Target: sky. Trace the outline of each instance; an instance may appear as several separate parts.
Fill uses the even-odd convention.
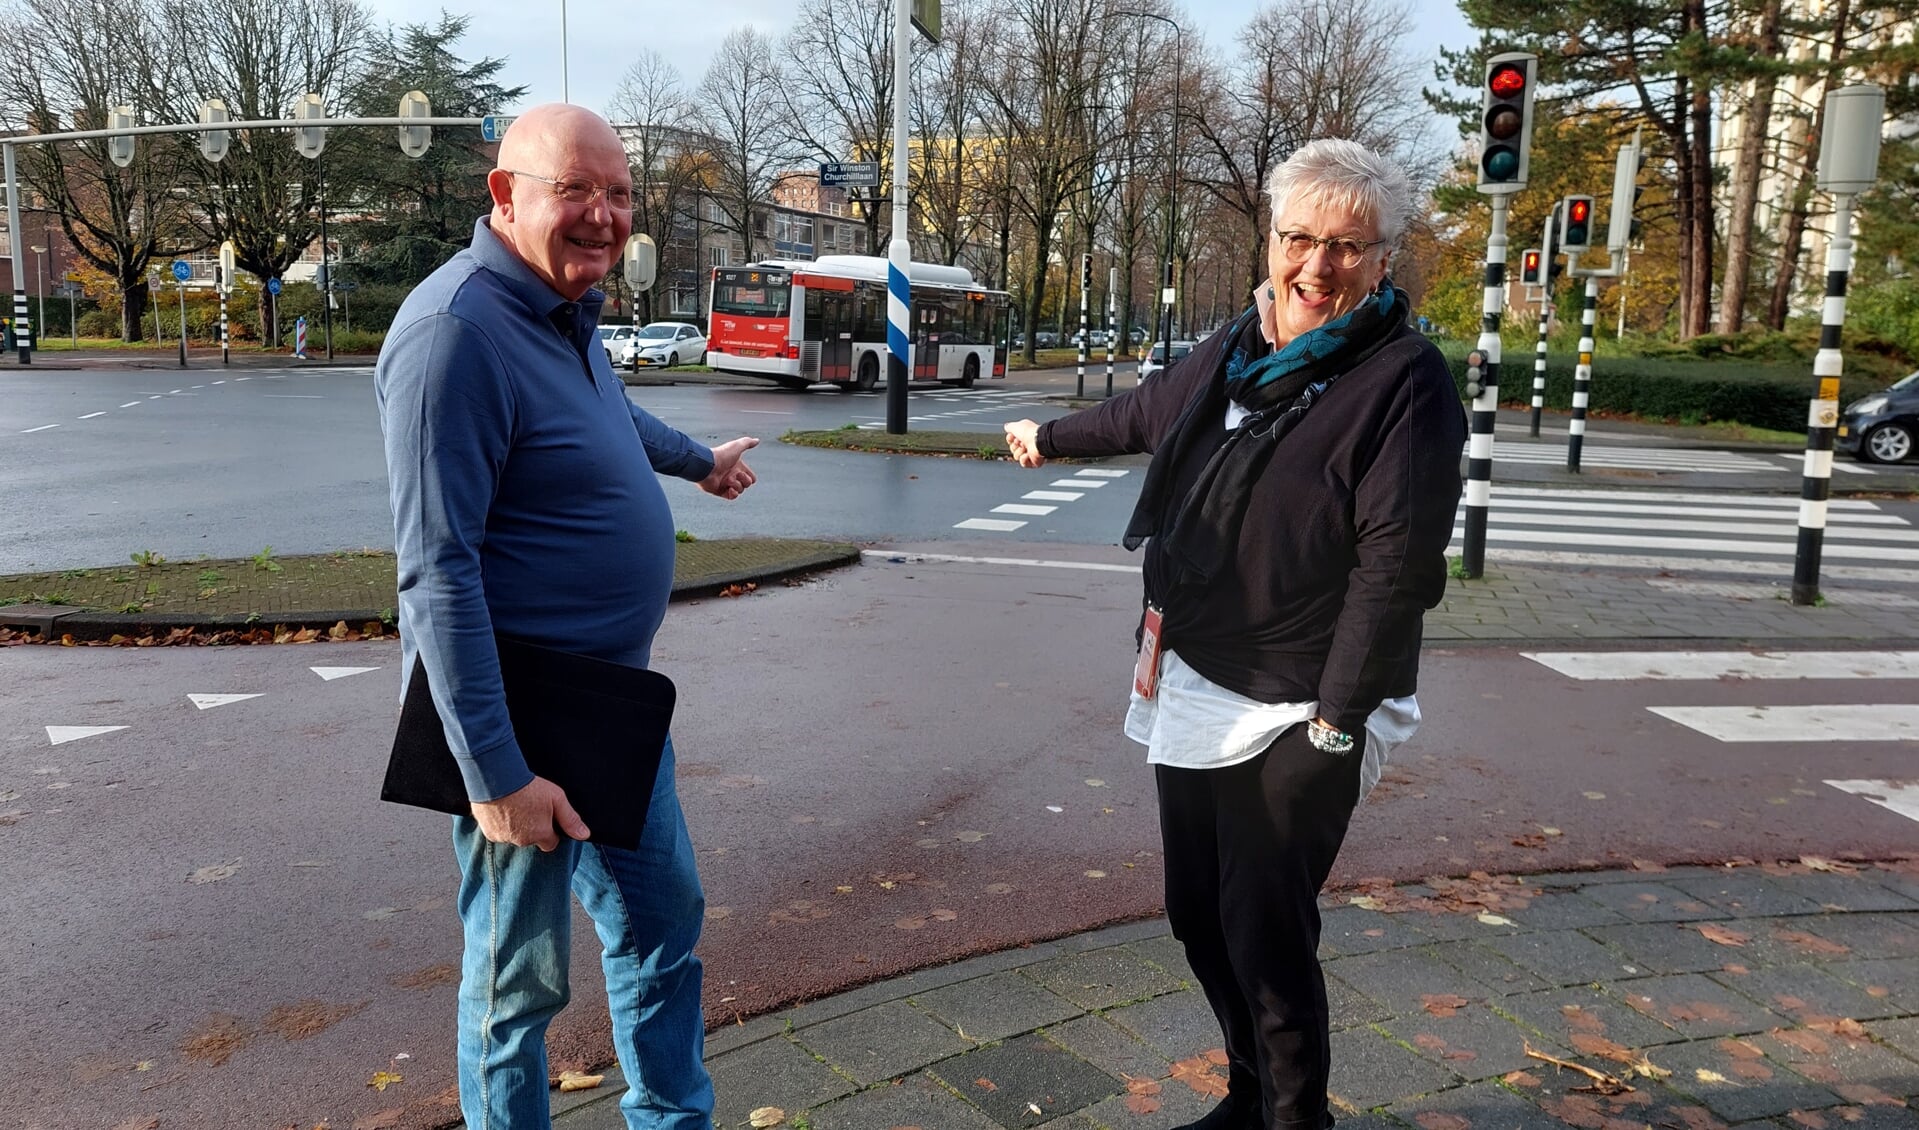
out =
[[[504,86],[527,85],[526,106],[563,99],[603,111],[632,59],[632,47],[643,44],[663,53],[678,69],[688,88],[697,84],[726,33],[747,23],[776,40],[789,28],[793,0],[715,0],[667,5],[655,0],[622,3],[611,0],[469,0],[457,6],[442,0],[367,0],[378,18],[395,23],[434,23],[443,8],[471,14],[471,25],[458,50],[465,58],[500,57],[508,61],[500,80]],[[1455,6],[1443,0],[1410,0],[1416,34],[1403,50],[1426,82],[1437,55],[1434,44],[1460,48],[1477,40]],[[1227,45],[1256,8],[1246,0],[1188,0],[1188,26],[1197,28],[1214,50]],[[1433,143],[1450,149],[1458,139],[1454,124],[1434,118]],[[567,30],[563,83],[561,20],[563,11]],[[496,108],[507,113],[525,106]]]

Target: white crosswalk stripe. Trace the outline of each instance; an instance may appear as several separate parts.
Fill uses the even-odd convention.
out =
[[[1773,453],[1748,454],[1729,451],[1676,449],[1672,448],[1642,449],[1588,443],[1582,445],[1581,467],[1719,474],[1779,473],[1790,471],[1772,458]],[[1533,465],[1565,465],[1567,461],[1566,447],[1561,443],[1541,442],[1509,442],[1498,445],[1494,454],[1495,463],[1503,462]]]
[[[1790,574],[1797,544],[1798,499],[1703,492],[1610,491],[1495,486],[1487,532],[1489,562],[1599,566],[1681,573],[1721,573],[1775,577]],[[1822,575],[1830,579],[1919,584],[1919,531],[1908,520],[1866,499],[1831,500],[1822,556]],[[1463,505],[1449,553],[1458,553],[1463,542]]]
[[[1036,516],[1048,515],[1059,509],[1059,505],[1032,505],[1068,503],[1081,499],[1092,489],[1101,488],[1130,474],[1129,469],[1085,469],[1074,472],[1075,477],[1055,480],[1048,485],[1053,488],[1070,488],[1025,491],[1020,497],[1020,502],[996,505],[991,513]],[[1012,532],[1028,525],[1025,520],[984,517],[972,517],[956,523],[954,529],[1002,533]]]
[[[1582,681],[1672,681],[1738,679],[1744,680],[1811,679],[1919,679],[1919,651],[1668,651],[1528,652],[1524,656],[1563,675]]]

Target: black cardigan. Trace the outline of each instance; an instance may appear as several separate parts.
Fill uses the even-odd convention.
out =
[[[1402,327],[1376,355],[1339,378],[1282,443],[1255,486],[1234,569],[1205,590],[1166,594],[1168,571],[1156,539],[1147,543],[1144,565],[1146,592],[1165,601],[1163,643],[1208,680],[1261,702],[1319,702],[1319,715],[1344,731],[1357,732],[1382,700],[1414,693],[1424,612],[1442,596],[1448,571],[1445,556],[1461,491],[1460,463],[1467,421],[1443,357],[1422,335]],[[1188,401],[1204,392],[1230,342],[1222,330],[1156,377],[1093,408],[1042,424],[1037,443],[1043,456],[1095,456],[1157,451]],[[1174,470],[1170,498],[1182,500],[1225,434],[1223,415],[1205,423],[1214,435]]]

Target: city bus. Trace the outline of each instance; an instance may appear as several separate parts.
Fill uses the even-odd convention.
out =
[[[889,360],[886,258],[834,254],[812,261],[770,259],[742,266],[713,268],[707,363],[718,370],[760,377],[799,390],[816,383],[834,383],[843,392],[872,390],[883,378]],[[971,387],[979,377],[1005,377],[1011,308],[1008,294],[977,284],[967,268],[914,262],[910,267],[911,301],[909,380]]]

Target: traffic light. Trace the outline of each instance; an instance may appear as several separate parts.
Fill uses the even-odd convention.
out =
[[[1537,58],[1527,53],[1506,53],[1490,58],[1482,85],[1483,95],[1479,190],[1483,194],[1503,194],[1517,192],[1525,187],[1528,173],[1533,103]]]
[[[1584,253],[1591,249],[1592,242],[1591,235],[1593,223],[1593,198],[1589,196],[1570,196],[1565,198],[1564,223],[1562,233],[1562,248],[1570,255]]]
[[[136,141],[134,136],[124,134],[107,138],[108,154],[113,163],[120,167],[129,167],[135,156]],[[108,129],[121,130],[134,128],[135,122],[132,105],[123,105],[111,108],[108,115]]]
[[[398,127],[399,146],[405,155],[412,158],[418,158],[424,155],[431,143],[431,126],[406,126]],[[404,118],[418,117],[423,118],[431,116],[431,104],[427,95],[418,90],[412,90],[401,97],[397,116]]]
[[[199,146],[202,155],[208,162],[219,163],[228,152],[230,132],[223,129],[211,129],[201,132]],[[226,106],[221,99],[207,99],[200,102],[199,121],[204,124],[214,125],[231,120]]]
[[[312,159],[317,159],[325,148],[326,126],[300,126],[293,130],[296,150],[303,156]],[[321,94],[308,92],[299,96],[293,107],[293,118],[301,120],[324,120],[327,114]]]
[[[1524,286],[1539,286],[1544,285],[1542,278],[1542,251],[1533,247],[1522,252],[1520,278]]]
[[[1617,158],[1606,246],[1609,252],[1623,253],[1629,244],[1637,241],[1636,229],[1637,223],[1633,216],[1641,189],[1637,185],[1638,174],[1646,161],[1637,130],[1632,142],[1620,148]]]
[[[1484,390],[1483,380],[1486,355],[1477,349],[1467,353],[1465,373],[1465,391],[1468,399],[1477,399]]]

